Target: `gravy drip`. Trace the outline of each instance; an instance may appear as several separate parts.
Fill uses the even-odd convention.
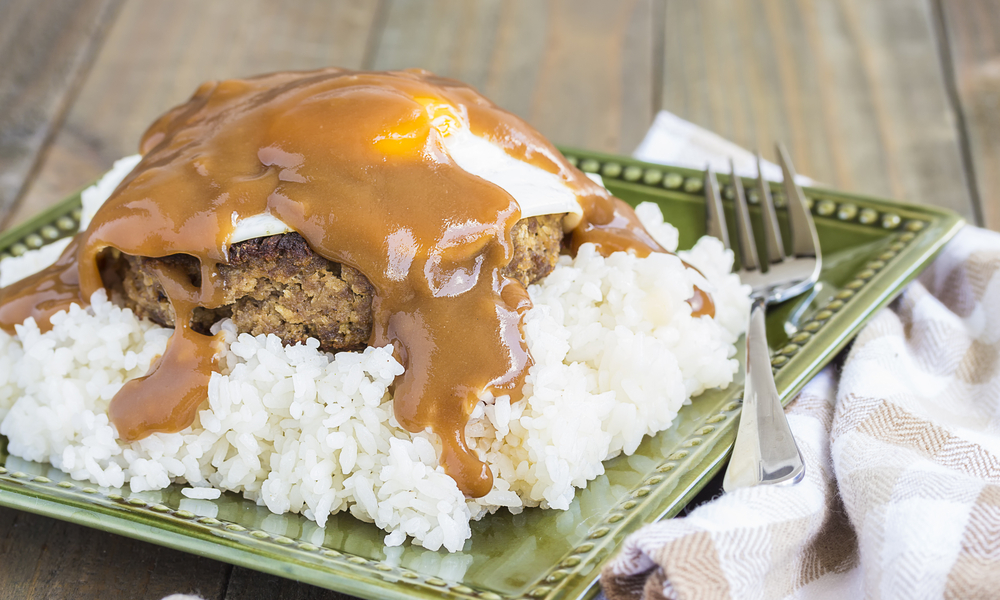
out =
[[[391,344],[406,372],[395,381],[394,410],[398,423],[412,433],[429,429],[441,439],[440,462],[466,495],[480,498],[493,488],[490,470],[467,445],[463,431],[483,389],[517,398],[531,360],[520,328],[530,301],[522,284],[499,275],[512,256],[510,230],[521,216],[515,200],[504,190],[459,168],[444,150],[443,137],[449,127],[465,127],[503,147],[511,155],[560,176],[578,195],[584,214],[572,237],[574,246],[593,241],[604,254],[629,249],[641,255],[663,250],[644,230],[629,207],[575,169],[539,134],[462,83],[419,71],[373,73],[329,69],[205,83],[188,102],[169,111],[151,126],[141,142],[142,160],[53,267],[0,293],[0,324],[9,332],[28,315],[47,325],[49,316],[73,302],[83,303],[102,285],[97,255],[108,246],[130,255],[157,257],[186,253],[201,261],[200,282],[164,266],[155,272],[176,313],[177,326],[165,353],[145,377],[128,382],[113,400],[109,412],[123,440],[136,440],[154,432],[175,432],[189,426],[205,396],[214,358],[213,339],[189,328],[194,307],[216,308],[222,303],[218,265],[226,262],[229,241],[238,220],[268,212],[302,235],[319,256],[357,268],[374,286],[372,346]],[[714,313],[710,297],[697,289],[691,305],[695,312]]]
[[[73,302],[80,303],[80,298],[77,256],[80,246],[81,237],[79,233],[70,243],[55,263],[35,275],[16,282],[0,290],[0,327],[11,335],[15,335],[15,326],[24,322],[28,317],[33,317],[42,332],[51,330],[50,317],[61,310],[65,310]]]

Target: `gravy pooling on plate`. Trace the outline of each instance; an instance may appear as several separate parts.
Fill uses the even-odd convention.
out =
[[[412,433],[429,429],[440,438],[440,463],[467,496],[481,497],[492,489],[491,471],[466,445],[464,429],[483,389],[517,400],[531,359],[520,328],[530,301],[522,284],[499,274],[511,258],[511,229],[522,214],[516,201],[506,190],[458,167],[442,143],[450,128],[465,128],[503,148],[508,155],[559,176],[575,193],[583,213],[572,226],[570,250],[592,241],[603,254],[629,249],[641,256],[664,251],[641,226],[631,208],[568,164],[557,150],[524,122],[489,102],[469,86],[422,71],[380,73],[327,69],[204,83],[189,101],[169,111],[149,128],[139,146],[144,157],[52,267],[0,291],[0,325],[9,332],[30,315],[45,330],[53,313],[87,301],[103,285],[97,257],[108,247],[133,256],[158,257],[186,254],[200,261],[199,279],[161,262],[154,272],[173,308],[177,325],[165,352],[144,377],[127,382],[111,402],[109,415],[121,438],[131,442],[155,432],[178,432],[193,422],[215,364],[214,338],[190,329],[195,307],[217,308],[222,302],[219,265],[225,263],[234,228],[243,219],[269,213],[303,236],[316,254],[359,270],[374,286],[372,346],[391,344],[405,371],[395,382],[394,410],[398,423]],[[690,302],[695,315],[715,315],[711,296],[697,288]]]

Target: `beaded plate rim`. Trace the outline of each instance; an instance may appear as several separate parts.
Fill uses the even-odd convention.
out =
[[[634,488],[608,508],[580,542],[520,594],[510,595],[423,575],[412,570],[233,523],[133,497],[105,494],[86,482],[57,481],[0,467],[0,505],[26,510],[352,594],[372,598],[453,598],[465,600],[564,599],[595,595],[600,566],[628,533],[647,523],[675,514],[724,464],[735,436],[740,393],[737,385],[714,413],[708,416]],[[962,224],[962,219],[950,211],[817,188],[804,188],[814,217],[877,229],[886,238],[885,250],[875,256],[823,305],[813,311],[787,345],[774,351],[772,364],[783,401],[787,404],[802,385],[845,345],[876,310],[889,302],[933,257]],[[618,156],[564,148],[567,158],[586,172],[600,173],[607,183],[635,189],[643,193],[685,195],[691,201],[701,198],[702,172],[674,166],[656,165]],[[79,220],[79,194],[74,195],[0,237],[0,255],[19,254],[73,233]],[[817,343],[817,332],[835,330],[838,335]],[[730,178],[719,176],[725,194]]]

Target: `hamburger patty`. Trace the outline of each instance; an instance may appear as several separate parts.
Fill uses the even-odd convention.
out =
[[[216,321],[229,316],[241,333],[278,335],[285,343],[302,343],[309,337],[316,337],[324,351],[355,350],[366,346],[372,331],[372,303],[374,288],[363,274],[352,267],[330,261],[316,254],[298,233],[289,233],[235,243],[229,249],[229,264],[219,266],[226,305],[216,309],[195,308],[192,328],[205,334]],[[158,262],[167,263],[185,270],[195,286],[201,286],[198,260],[188,255],[175,255],[162,258],[139,257],[120,254],[110,258],[104,270],[115,274],[107,283],[136,314],[168,327],[174,327],[174,311],[150,267]],[[526,285],[536,282],[551,272],[560,252],[563,234],[560,215],[546,215],[521,219],[512,229],[513,257],[501,273]]]

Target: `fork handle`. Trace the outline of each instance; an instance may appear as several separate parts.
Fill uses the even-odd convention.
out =
[[[755,297],[752,304],[746,340],[746,373],[742,411],[732,457],[724,478],[723,487],[726,491],[763,484],[790,484],[799,482],[804,475],[804,464],[788,424],[774,381],[766,335],[765,318],[766,300],[762,297]]]

